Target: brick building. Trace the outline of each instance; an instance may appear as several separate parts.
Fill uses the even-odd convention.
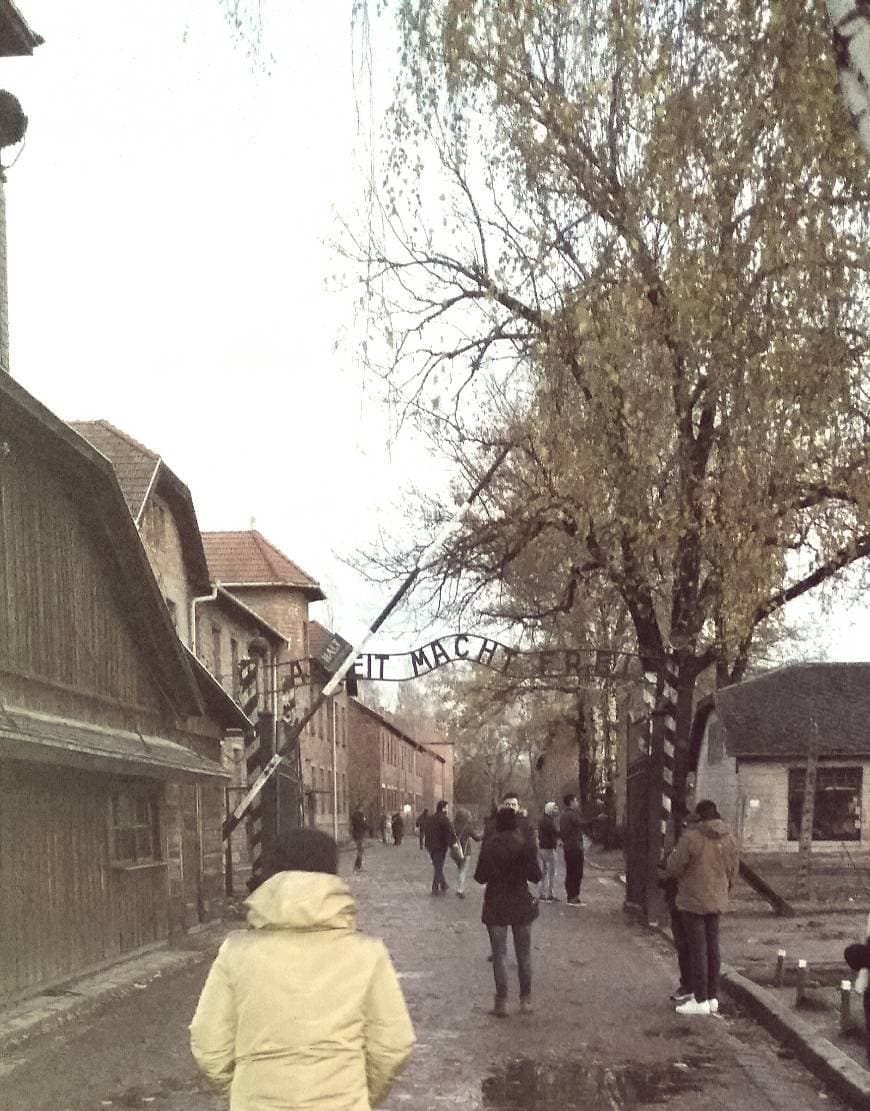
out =
[[[381,814],[390,815],[408,805],[414,817],[426,807],[431,813],[440,798],[453,802],[452,776],[446,757],[429,749],[406,733],[386,715],[351,697],[348,701],[348,727],[350,740],[348,754],[349,804],[351,809],[362,808],[373,830],[380,829]]]

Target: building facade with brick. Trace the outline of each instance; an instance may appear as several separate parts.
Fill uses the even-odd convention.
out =
[[[391,815],[407,806],[415,818],[425,808],[432,812],[440,799],[453,803],[452,779],[445,756],[431,750],[408,734],[384,714],[366,705],[358,699],[351,697],[348,701],[349,744],[348,755],[349,807],[351,811],[360,807],[366,815],[372,830],[379,830],[382,815]]]

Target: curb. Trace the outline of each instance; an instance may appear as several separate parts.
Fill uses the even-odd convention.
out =
[[[854,1106],[862,1108],[870,1107],[870,1073],[826,1038],[822,1036],[771,993],[728,966],[722,965],[721,979],[728,992],[764,1026],[788,1047],[794,1050],[797,1057],[842,1098]]]
[[[57,989],[58,994],[33,995],[0,1010],[0,1049],[4,1052],[19,1046],[36,1036],[49,1032],[97,1011],[112,1002],[130,996],[166,974],[177,972],[212,959],[213,951],[211,946],[193,949],[174,949],[162,946],[114,964],[91,975],[67,981]],[[200,934],[213,935],[216,942],[221,930],[208,928]]]
[[[870,1073],[830,1041],[819,1034],[789,1007],[780,1002],[778,998],[731,967],[723,963],[720,972],[720,983],[734,1000],[743,1006],[748,1013],[786,1046],[794,1051],[796,1057],[845,1101],[858,1108],[870,1108]],[[673,945],[672,937],[666,928],[658,924],[649,924],[649,928]]]

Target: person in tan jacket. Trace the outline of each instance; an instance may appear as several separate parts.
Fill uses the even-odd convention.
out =
[[[701,800],[695,810],[697,821],[686,828],[666,863],[666,876],[677,880],[678,886],[675,902],[683,923],[691,972],[691,998],[676,1005],[675,1012],[685,1015],[717,1013],[720,963],[719,942],[719,915],[727,909],[729,893],[737,872],[738,856],[736,843],[726,824],[719,815],[715,803],[710,800]]]
[[[413,1028],[393,965],[383,943],[357,932],[354,900],[337,873],[337,850],[331,836],[305,828],[285,833],[264,871],[265,879],[247,900],[249,930],[232,933],[222,945],[207,978],[190,1027],[192,1054],[205,1077],[229,1098],[230,1111],[291,1111],[316,1108],[321,1111],[366,1111],[383,1100],[415,1043]]]

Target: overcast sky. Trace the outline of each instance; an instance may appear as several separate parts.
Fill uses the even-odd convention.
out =
[[[363,200],[351,55],[350,5],[347,0],[300,4],[263,0],[267,21],[262,64],[253,64],[233,40],[216,0],[97,0],[75,5],[56,0],[19,0],[23,15],[45,41],[32,58],[2,60],[2,85],[19,96],[30,123],[25,145],[7,178],[11,371],[22,384],[64,419],[108,419],[160,454],[191,490],[203,530],[257,528],[324,585],[340,632],[370,620],[382,600],[340,558],[376,538],[378,520],[390,522],[407,478],[442,483],[444,471],[411,442],[394,444],[373,383],[365,381],[354,353],[360,337],[352,296],[327,288],[344,267],[325,243],[337,235],[336,213],[350,217]],[[811,621],[808,634],[834,658],[868,659],[866,608],[854,622],[849,612]],[[401,617],[387,628],[402,638]],[[386,630],[379,645],[394,643]]]

